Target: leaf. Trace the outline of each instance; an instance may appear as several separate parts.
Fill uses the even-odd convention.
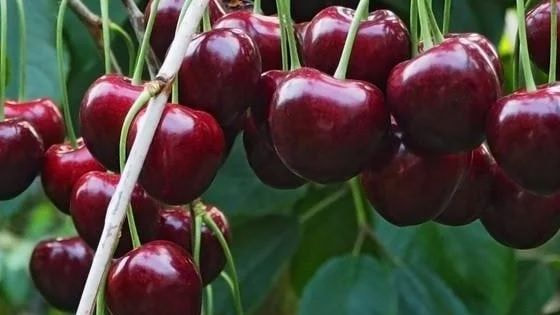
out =
[[[389,268],[368,256],[353,257],[348,255],[330,260],[321,267],[305,288],[300,307],[299,315],[389,315],[397,314],[397,294],[394,279]]]
[[[516,297],[509,313],[511,315],[540,314],[544,306],[554,294],[557,288],[555,280],[556,276],[549,266],[539,262],[534,262],[522,261],[518,263],[519,272],[519,276],[517,288]]]
[[[295,252],[299,238],[299,227],[297,222],[293,217],[275,216],[268,216],[246,221],[241,224],[233,226],[233,241],[232,248],[238,270],[244,308],[248,314],[260,306],[263,300],[274,286],[275,281],[280,274],[282,268]],[[229,314],[234,314],[233,305],[229,291],[221,280],[215,283],[216,296],[215,300],[216,306],[216,314],[220,315]]]

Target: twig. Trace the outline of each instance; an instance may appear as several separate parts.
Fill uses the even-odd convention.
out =
[[[129,14],[129,20],[136,35],[138,42],[141,43],[144,36],[145,27],[144,24],[144,15],[133,0],[122,0],[123,3],[127,10]],[[154,78],[158,70],[159,66],[159,62],[152,49],[150,49],[146,55],[148,68],[151,77]]]
[[[93,38],[99,50],[103,51],[104,46],[103,44],[102,25],[102,21],[100,17],[94,13],[80,0],[69,0],[68,4],[72,10],[78,17],[86,27]],[[122,73],[122,69],[118,63],[117,59],[113,52],[111,52],[111,60],[112,66],[117,73]]]
[[[153,94],[157,94],[149,103],[144,121],[140,126],[136,139],[132,147],[129,157],[112,198],[108,206],[104,228],[92,264],[76,315],[91,315],[93,310],[95,299],[104,273],[108,268],[112,258],[114,250],[117,244],[127,207],[157,127],[162,115],[164,107],[168,99],[170,86],[179,69],[188,46],[201,20],[209,0],[193,0],[177,32],[164,62],[155,80],[145,85],[144,91]]]

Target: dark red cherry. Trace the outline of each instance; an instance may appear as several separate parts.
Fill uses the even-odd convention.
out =
[[[186,251],[174,243],[166,241],[155,241],[144,245],[128,253],[112,265],[108,273],[106,291],[107,306],[113,315],[154,315],[158,314],[173,315],[201,315],[202,288],[201,280],[196,267]]]
[[[150,37],[150,44],[154,52],[159,59],[163,60],[174,37],[181,10],[185,0],[160,0],[156,12],[156,17],[154,23],[152,33],[154,35]],[[144,22],[146,25],[150,16],[151,7],[153,0],[150,0],[146,6],[144,14]]]
[[[306,0],[304,1],[292,1],[291,5],[293,18],[297,22],[309,21],[319,12],[323,9],[329,6],[337,5],[346,7],[351,8],[356,8],[360,0]],[[275,1],[269,0],[267,1],[263,1],[262,5],[264,11],[268,14],[276,12]]]
[[[112,171],[119,171],[119,152],[118,152],[121,130],[125,117],[133,103],[143,90],[143,86],[137,86],[133,85],[130,79],[119,75],[107,75],[98,79],[92,84],[82,100],[80,113],[81,131],[85,144],[96,159],[108,169]]]
[[[390,72],[397,64],[410,58],[411,49],[409,35],[405,25],[393,12],[386,10],[377,10],[370,14],[360,25],[350,60],[347,77],[353,79],[367,81],[374,84],[384,90]],[[349,29],[355,14],[355,10],[334,5],[323,10],[315,16],[307,28],[303,44],[303,59],[305,65],[333,75],[339,62]]]
[[[478,147],[484,139],[485,121],[488,110],[500,95],[500,84],[494,68],[479,46],[464,38],[451,38],[419,55],[410,61],[404,62],[394,68],[389,78],[387,86],[387,103],[404,135],[405,142],[416,150],[425,152],[445,154],[472,150]]]
[[[193,110],[181,105],[168,104],[165,108],[149,150],[140,176],[139,181],[150,195],[167,204],[180,205],[188,203],[199,197],[210,185],[223,161],[225,149],[225,142],[223,132],[214,118],[205,112]],[[145,111],[141,111],[134,122],[129,134],[128,143],[131,147],[139,126],[144,118]]]
[[[550,55],[551,19],[551,10],[550,1],[541,1],[541,3],[533,9],[527,13],[526,17],[528,45],[531,58],[542,70],[548,73],[549,69]],[[557,67],[557,74],[560,75],[560,67]],[[558,49],[560,52],[560,41],[558,41]],[[560,34],[560,23],[558,23],[558,30]],[[559,21],[560,19],[560,10],[558,10]],[[557,1],[558,6],[560,6],[560,1]]]
[[[496,167],[490,207],[483,212],[481,220],[486,229],[494,239],[507,246],[519,249],[528,249],[537,247],[545,243],[555,235],[560,227],[560,194],[548,196],[537,195],[522,189],[506,176],[503,171]]]
[[[259,53],[252,39],[241,30],[221,28],[209,31],[194,38],[189,47],[180,69],[179,76],[179,83],[181,103],[212,114],[223,127],[229,125],[237,118],[243,114],[256,97],[257,85],[261,71],[261,65]]]
[[[96,248],[104,226],[107,207],[116,189],[120,175],[94,171],[83,175],[75,184],[70,202],[70,211],[75,227],[79,234],[92,248]],[[133,191],[131,202],[136,225],[141,241],[146,242],[154,239],[158,223],[159,215],[159,204],[154,200],[137,184]],[[127,221],[124,222],[122,230],[122,234],[115,255],[120,256],[132,249],[132,245]]]
[[[17,196],[26,190],[31,184],[42,168],[44,149],[43,143],[36,131],[29,122],[18,119],[7,119],[0,122],[0,200],[8,200]]]
[[[215,29],[222,28],[232,28],[241,29],[253,39],[260,53],[262,60],[262,71],[274,70],[282,69],[281,44],[281,36],[279,19],[274,16],[267,16],[254,13],[245,10],[230,13],[218,20],[214,26]]]
[[[192,255],[192,242],[193,222],[191,214],[188,209],[181,207],[176,207],[163,210],[160,214],[161,218],[158,232],[157,239],[171,241],[183,247]],[[201,230],[200,262],[203,285],[211,283],[221,272],[224,268],[226,263],[225,255],[217,238],[204,223]],[[229,224],[227,219],[224,214],[215,207],[211,206],[207,206],[207,212],[218,226],[228,241],[231,237]]]
[[[258,92],[256,100],[251,106],[250,109],[253,123],[258,130],[265,133],[267,138],[271,142],[269,126],[269,121],[268,123],[271,103],[275,92],[282,81],[289,73],[284,71],[276,70],[275,69],[262,73],[258,85]]]
[[[225,147],[226,147],[224,156],[224,160],[226,160],[234,146],[236,140],[239,135],[243,130],[246,118],[247,118],[247,114],[245,113],[237,117],[230,125],[222,126],[223,131],[225,139]]]
[[[367,198],[379,214],[392,224],[399,226],[407,226],[420,224],[428,221],[436,217],[444,211],[463,178],[471,158],[471,153],[454,155],[419,155],[409,150],[402,142],[401,132],[397,131],[386,138],[383,144],[383,150],[371,160],[369,166],[361,173],[361,181]]]
[[[65,134],[65,130],[63,118],[59,109],[51,99],[47,98],[41,98],[23,102],[11,101],[5,101],[5,116],[9,118],[21,118],[29,122],[35,129],[43,141],[45,151],[52,145],[64,142]]]
[[[93,157],[85,145],[82,139],[78,139],[77,147],[73,148],[69,143],[52,145],[46,152],[44,164],[41,176],[43,188],[47,196],[60,211],[69,214],[70,199],[72,190],[77,180],[83,175],[91,171],[105,171],[104,167],[98,162]]]
[[[485,148],[481,147],[472,152],[472,161],[467,170],[464,179],[458,187],[451,200],[442,214],[441,214],[434,220],[439,223],[452,226],[457,226],[466,225],[478,219],[481,213],[489,206],[493,175],[491,170],[494,166],[494,162],[492,158]]]
[[[512,179],[524,188],[542,194],[550,194],[560,190],[560,92],[552,88],[543,87],[533,92],[521,91],[502,98],[493,106],[488,115],[487,126],[487,134],[489,147],[497,162]]]
[[[93,252],[83,240],[78,237],[71,238],[48,240],[38,243],[32,252],[29,265],[30,273],[35,286],[48,303],[59,309],[70,312],[75,311],[79,303],[80,299],[93,259]]]
[[[501,60],[497,51],[495,47],[489,39],[483,35],[476,33],[450,33],[445,35],[446,38],[463,38],[468,40],[478,45],[486,55],[489,59],[495,70],[501,83],[504,78],[503,66]]]
[[[243,136],[244,146],[248,162],[257,177],[265,184],[271,187],[279,189],[294,189],[302,186],[306,181],[289,170],[282,162],[270,142],[269,135],[261,130],[257,129],[252,117],[248,117],[246,121]]]
[[[317,70],[309,68],[302,68],[294,71],[283,80],[274,94],[269,120],[272,139],[277,152],[283,163],[296,174],[310,181],[321,183],[341,182],[356,176],[368,163],[389,128],[389,115],[384,104],[382,92],[374,86],[366,82],[350,80],[338,80]]]
[[[233,11],[244,10],[248,11],[252,10],[252,2],[248,0],[236,0],[230,1],[214,0],[210,0],[208,5],[210,12],[210,18],[212,25],[219,19],[228,13]]]

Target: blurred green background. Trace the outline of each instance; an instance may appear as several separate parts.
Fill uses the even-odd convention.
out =
[[[395,228],[372,213],[371,218],[379,242],[396,264],[392,265],[379,257],[380,245],[368,242],[359,258],[349,257],[356,235],[356,226],[351,196],[345,186],[322,187],[311,185],[295,191],[278,191],[262,186],[252,173],[246,161],[240,141],[204,199],[226,212],[233,224],[233,249],[240,275],[244,306],[251,314],[282,315],[296,314],[307,315],[373,315],[519,315],[560,314],[560,298],[558,287],[560,241],[556,238],[540,249],[529,251],[516,251],[503,247],[490,238],[478,222],[461,228],[449,228],[432,223],[410,228]],[[45,199],[39,184],[35,183],[26,193],[14,200],[0,203],[0,314],[61,314],[49,308],[35,290],[30,280],[27,267],[29,255],[34,245],[41,239],[75,234],[70,219],[60,213]],[[57,101],[60,97],[55,55],[55,23],[58,0],[25,0],[28,32],[27,97],[50,96]],[[68,86],[73,114],[77,115],[81,98],[85,90],[103,72],[101,55],[86,30],[73,13],[68,12],[66,21],[65,34]],[[483,33],[499,44],[507,72],[511,69],[512,42],[504,36],[506,11],[513,3],[505,0],[454,0],[452,27],[453,31],[473,31]],[[19,35],[14,1],[9,1],[9,63],[11,67],[8,92],[11,97],[16,97],[17,74]],[[221,280],[217,280],[216,315],[233,314],[232,303]],[[408,20],[408,0],[384,0],[375,3],[395,10],[404,20]],[[111,4],[111,18],[129,29],[121,1],[113,0]],[[123,67],[127,65],[125,46],[117,38],[113,44]],[[85,0],[89,7],[98,12],[98,0]],[[443,0],[434,0],[435,11],[440,16]],[[312,216],[305,215],[318,209],[323,210]]]

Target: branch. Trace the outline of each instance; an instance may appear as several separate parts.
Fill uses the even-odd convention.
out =
[[[78,17],[86,27],[93,38],[99,50],[103,51],[104,44],[103,43],[102,26],[102,22],[100,17],[94,13],[80,0],[69,0],[68,4],[73,11]],[[111,50],[111,61],[112,65],[116,72],[122,73],[122,70],[118,63],[117,58]]]
[[[139,9],[134,0],[122,0],[123,4],[126,8],[129,14],[129,20],[136,35],[138,42],[141,43],[144,36],[145,28],[144,20],[144,16],[143,12]],[[149,72],[151,77],[154,78],[158,68],[159,68],[159,62],[152,49],[150,49],[146,55],[146,60],[148,67]]]
[[[93,313],[96,296],[104,275],[107,271],[119,238],[121,228],[124,221],[127,207],[157,127],[168,99],[170,86],[180,67],[188,46],[199,25],[209,0],[193,0],[182,21],[171,45],[167,56],[155,80],[146,84],[143,93],[157,94],[150,102],[147,108],[144,122],[140,127],[135,141],[132,147],[129,157],[112,198],[108,206],[104,228],[92,264],[76,315],[89,315]]]

